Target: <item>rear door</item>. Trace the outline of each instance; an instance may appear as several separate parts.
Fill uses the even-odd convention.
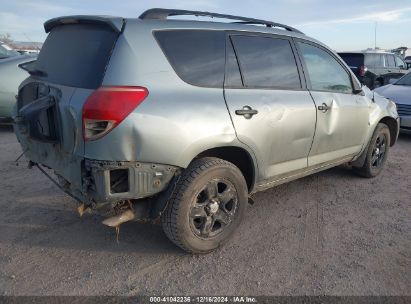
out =
[[[84,143],[82,135],[82,106],[89,95],[101,84],[107,63],[119,33],[104,24],[94,24],[76,24],[58,25],[51,30],[44,44],[37,61],[30,69],[31,76],[20,86],[16,118],[16,133],[23,147],[31,160],[54,169],[56,173],[72,183],[78,188],[81,182],[81,161],[84,154]]]
[[[390,81],[391,80],[399,79],[403,74],[401,73],[401,69],[398,67],[397,66],[395,60],[395,56],[391,54],[386,54],[384,55],[385,59],[385,76],[386,80],[385,84],[388,84]]]
[[[231,33],[227,41],[227,56],[225,86],[225,98],[238,138],[252,149],[259,160],[260,179],[270,179],[307,167],[307,158],[314,135],[316,114],[314,105],[310,95],[305,86],[298,60],[295,55],[295,47],[289,38],[281,36],[252,35]]]
[[[309,89],[317,107],[317,121],[315,134],[311,150],[308,159],[308,166],[316,166],[352,157],[359,153],[362,147],[368,130],[369,114],[369,105],[365,96],[353,94],[353,86],[351,74],[337,58],[330,52],[324,48],[316,44],[298,39],[297,45],[304,63]]]

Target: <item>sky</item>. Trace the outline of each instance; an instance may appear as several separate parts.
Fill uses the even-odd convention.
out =
[[[402,46],[407,46],[411,48],[411,0],[397,0],[393,1],[383,0],[296,0],[279,1],[257,0],[151,0],[38,0],[0,0],[0,35],[8,33],[16,41],[44,41],[46,37],[42,23],[49,19],[60,16],[77,14],[96,15],[112,15],[126,17],[138,17],[144,10],[155,7],[210,11],[214,12],[237,15],[269,20],[294,26],[306,34],[319,40],[338,51],[349,51],[365,49],[374,46],[374,30],[377,26],[377,46],[386,49],[390,49]]]

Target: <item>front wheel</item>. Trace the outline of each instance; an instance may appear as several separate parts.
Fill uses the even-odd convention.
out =
[[[230,237],[241,221],[246,207],[248,194],[246,182],[240,170],[232,163],[216,158],[207,157],[196,160],[184,171],[162,217],[162,223],[163,229],[170,240],[185,251],[192,253],[207,253],[219,247]]]
[[[369,178],[377,176],[382,170],[386,162],[388,155],[390,144],[390,132],[388,126],[382,123],[379,123],[376,128],[368,146],[366,158],[363,166],[359,168],[354,167],[355,172],[362,176]]]

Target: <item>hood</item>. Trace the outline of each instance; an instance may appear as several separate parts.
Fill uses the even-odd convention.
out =
[[[389,84],[389,85],[384,86],[376,89],[374,91],[379,94],[385,97],[390,99],[396,103],[400,104],[404,104],[411,105],[411,86]]]

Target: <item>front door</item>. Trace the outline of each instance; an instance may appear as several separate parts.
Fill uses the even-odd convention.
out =
[[[225,87],[224,92],[227,105],[239,140],[250,147],[258,158],[259,174],[258,181],[272,179],[296,170],[305,169],[307,165],[307,158],[314,135],[316,115],[315,107],[309,92],[304,88],[305,84],[301,76],[301,67],[297,64],[295,48],[290,38],[279,36],[232,34],[227,40],[227,55]]]
[[[317,108],[317,122],[315,134],[311,150],[308,159],[308,166],[315,166],[340,160],[354,156],[360,152],[364,143],[366,135],[368,131],[369,113],[369,103],[365,96],[354,94],[352,79],[350,72],[331,52],[317,45],[302,41],[298,41],[297,44],[303,60],[310,91]]]

